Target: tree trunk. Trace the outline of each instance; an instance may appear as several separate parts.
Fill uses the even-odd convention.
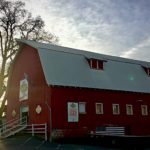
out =
[[[7,100],[5,96],[4,98],[1,105],[0,110],[0,117],[1,119],[5,108],[6,99]]]
[[[4,87],[5,74],[6,60],[7,59],[3,59],[2,66],[1,66],[0,79],[0,86],[1,84],[0,89],[0,98],[2,96],[5,90]]]

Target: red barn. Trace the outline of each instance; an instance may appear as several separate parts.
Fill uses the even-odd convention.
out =
[[[54,45],[35,42],[27,40],[17,40],[20,46],[19,51],[15,59],[11,72],[11,77],[9,81],[9,84],[7,100],[7,122],[15,118],[26,116],[28,117],[28,124],[48,123],[48,133],[52,135],[60,131],[65,136],[81,136],[85,133],[98,130],[103,131],[108,127],[124,127],[125,131],[125,134],[136,135],[150,135],[150,78],[149,74],[150,68],[150,63],[148,62],[134,60],[111,56],[73,49]]]

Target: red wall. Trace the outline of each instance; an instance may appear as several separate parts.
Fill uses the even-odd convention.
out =
[[[150,94],[141,94],[135,93],[123,92],[100,90],[92,90],[88,89],[55,87],[56,88],[52,88],[52,106],[53,128],[60,129],[83,129],[87,128],[89,131],[94,130],[97,126],[108,125],[112,125],[130,127],[130,134],[140,135],[145,134],[150,134],[150,112],[148,116],[142,116],[141,113],[141,104],[145,104],[148,105],[150,111],[150,95]],[[67,102],[86,102],[86,114],[79,114],[79,122],[75,123],[68,123],[67,119]],[[99,102],[103,103],[104,107],[104,114],[96,114],[95,107],[95,103],[96,103]],[[112,112],[112,104],[115,103],[120,104],[120,115],[113,115]],[[126,104],[132,104],[133,106],[133,115],[129,116],[130,115],[126,115]],[[144,101],[139,101],[139,100],[143,100]]]
[[[47,112],[49,112],[45,103],[46,98],[46,94],[47,87],[44,76],[43,72],[39,58],[37,50],[34,49],[28,46],[24,46],[22,50],[19,54],[13,67],[13,71],[12,72],[8,94],[7,114],[7,119],[8,121],[15,118],[12,117],[12,112],[14,109],[17,113],[16,118],[19,117],[20,117],[20,107],[23,106],[29,106],[29,123],[44,123],[49,121],[48,119],[49,117]],[[28,100],[20,101],[19,100],[19,96],[20,80],[24,79],[24,73],[26,73],[28,75],[29,79],[29,96]],[[39,105],[42,107],[42,110],[40,114],[37,114],[35,110],[38,104]]]

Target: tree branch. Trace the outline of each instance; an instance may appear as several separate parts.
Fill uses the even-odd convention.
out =
[[[1,50],[2,58],[4,55],[3,42],[3,38],[0,30],[0,42]]]
[[[4,93],[6,94],[6,87],[9,79],[7,80],[5,79],[9,78],[8,76],[10,72],[10,69],[9,64],[10,66],[12,61],[13,62],[18,49],[17,45],[14,39],[19,37],[21,38],[23,37],[27,39],[30,39],[38,41],[44,41],[48,42],[53,41],[51,42],[56,41],[56,37],[53,35],[48,33],[43,29],[44,27],[44,21],[39,17],[33,18],[31,14],[26,10],[24,8],[24,3],[18,0],[16,2],[8,0],[0,0],[0,46],[2,57],[2,59],[0,71],[0,98]],[[0,117],[1,117],[4,105],[6,100],[6,95],[4,99],[2,102],[2,105],[0,109]]]

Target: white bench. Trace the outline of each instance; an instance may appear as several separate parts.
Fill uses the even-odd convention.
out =
[[[103,129],[105,130],[97,130],[95,131],[95,135],[108,135],[117,136],[121,136],[125,135],[125,127],[113,126],[115,127],[110,126],[112,127],[107,126]]]

